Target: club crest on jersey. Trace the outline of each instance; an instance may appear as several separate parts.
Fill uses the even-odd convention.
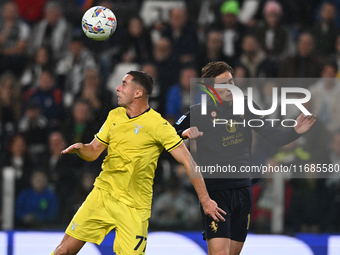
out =
[[[211,116],[215,118],[217,115],[216,111],[212,111],[211,114]]]
[[[71,230],[74,231],[76,226],[79,226],[81,224],[78,224],[73,221],[72,222]]]
[[[135,126],[134,134],[135,132],[136,136],[139,132],[141,128],[144,128],[144,126],[139,126],[138,124],[134,123],[133,123]]]

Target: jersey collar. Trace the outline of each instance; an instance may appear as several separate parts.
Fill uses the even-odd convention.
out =
[[[150,109],[150,105],[147,110],[146,110],[142,113],[136,116],[132,117],[130,117],[126,112],[126,114],[129,119],[133,119],[140,116],[145,113],[149,111],[150,111],[151,107]]]

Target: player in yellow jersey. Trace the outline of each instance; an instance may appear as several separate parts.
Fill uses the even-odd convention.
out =
[[[102,164],[102,171],[94,183],[94,188],[85,201],[74,216],[66,230],[64,238],[52,254],[56,255],[67,254],[77,254],[86,242],[100,244],[104,238],[113,228],[117,232],[113,250],[119,255],[144,255],[146,246],[148,222],[151,214],[152,188],[153,180],[158,158],[164,147],[180,163],[184,165],[189,176],[190,164],[194,164],[187,149],[173,127],[148,105],[148,98],[152,91],[153,80],[148,74],[138,71],[130,71],[124,77],[121,85],[117,87],[118,103],[121,107],[116,108],[110,112],[105,122],[90,144],[76,143],[66,149],[61,153],[77,153],[83,160],[94,161],[107,147],[108,153]],[[211,216],[215,221],[224,220],[221,214],[225,214],[209,196],[202,178],[190,178],[195,188],[205,213]]]

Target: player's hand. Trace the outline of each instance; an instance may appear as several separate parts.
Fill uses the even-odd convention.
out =
[[[203,132],[200,132],[197,127],[193,127],[186,129],[182,134],[182,138],[195,139],[199,136],[202,136],[203,134]]]
[[[314,114],[308,115],[300,114],[300,116],[296,119],[297,123],[298,124],[294,127],[295,131],[299,134],[302,134],[309,130],[311,126],[315,123],[316,119],[316,117]]]
[[[79,150],[83,148],[84,144],[82,143],[77,143],[75,144],[74,144],[70,146],[61,152],[63,154],[70,154],[78,152]]]
[[[202,206],[205,214],[213,218],[215,222],[219,222],[220,220],[225,221],[224,217],[221,214],[221,213],[225,215],[227,214],[225,211],[218,207],[217,203],[213,200],[209,199],[208,201],[203,204],[202,202]]]

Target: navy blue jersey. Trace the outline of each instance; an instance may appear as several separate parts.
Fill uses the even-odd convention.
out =
[[[197,138],[197,158],[196,160],[198,165],[218,165],[222,166],[231,165],[235,166],[239,169],[242,166],[251,166],[252,129],[269,141],[278,146],[283,146],[297,139],[300,135],[295,132],[294,128],[287,130],[280,129],[273,126],[273,122],[268,120],[263,116],[256,115],[250,112],[247,102],[247,97],[245,97],[244,104],[244,115],[233,115],[233,107],[226,104],[216,106],[212,100],[208,100],[207,105],[207,115],[201,115],[201,103],[191,107],[188,113],[181,117],[174,125],[180,137],[183,131],[191,127],[196,126],[199,131],[203,131],[203,136]],[[208,191],[213,191],[251,186],[251,178],[204,178]],[[228,120],[227,124],[217,124],[213,127],[213,120]],[[252,121],[251,126],[263,126],[259,127],[250,127],[247,121],[255,119],[259,121]],[[254,102],[254,108],[260,109]]]

